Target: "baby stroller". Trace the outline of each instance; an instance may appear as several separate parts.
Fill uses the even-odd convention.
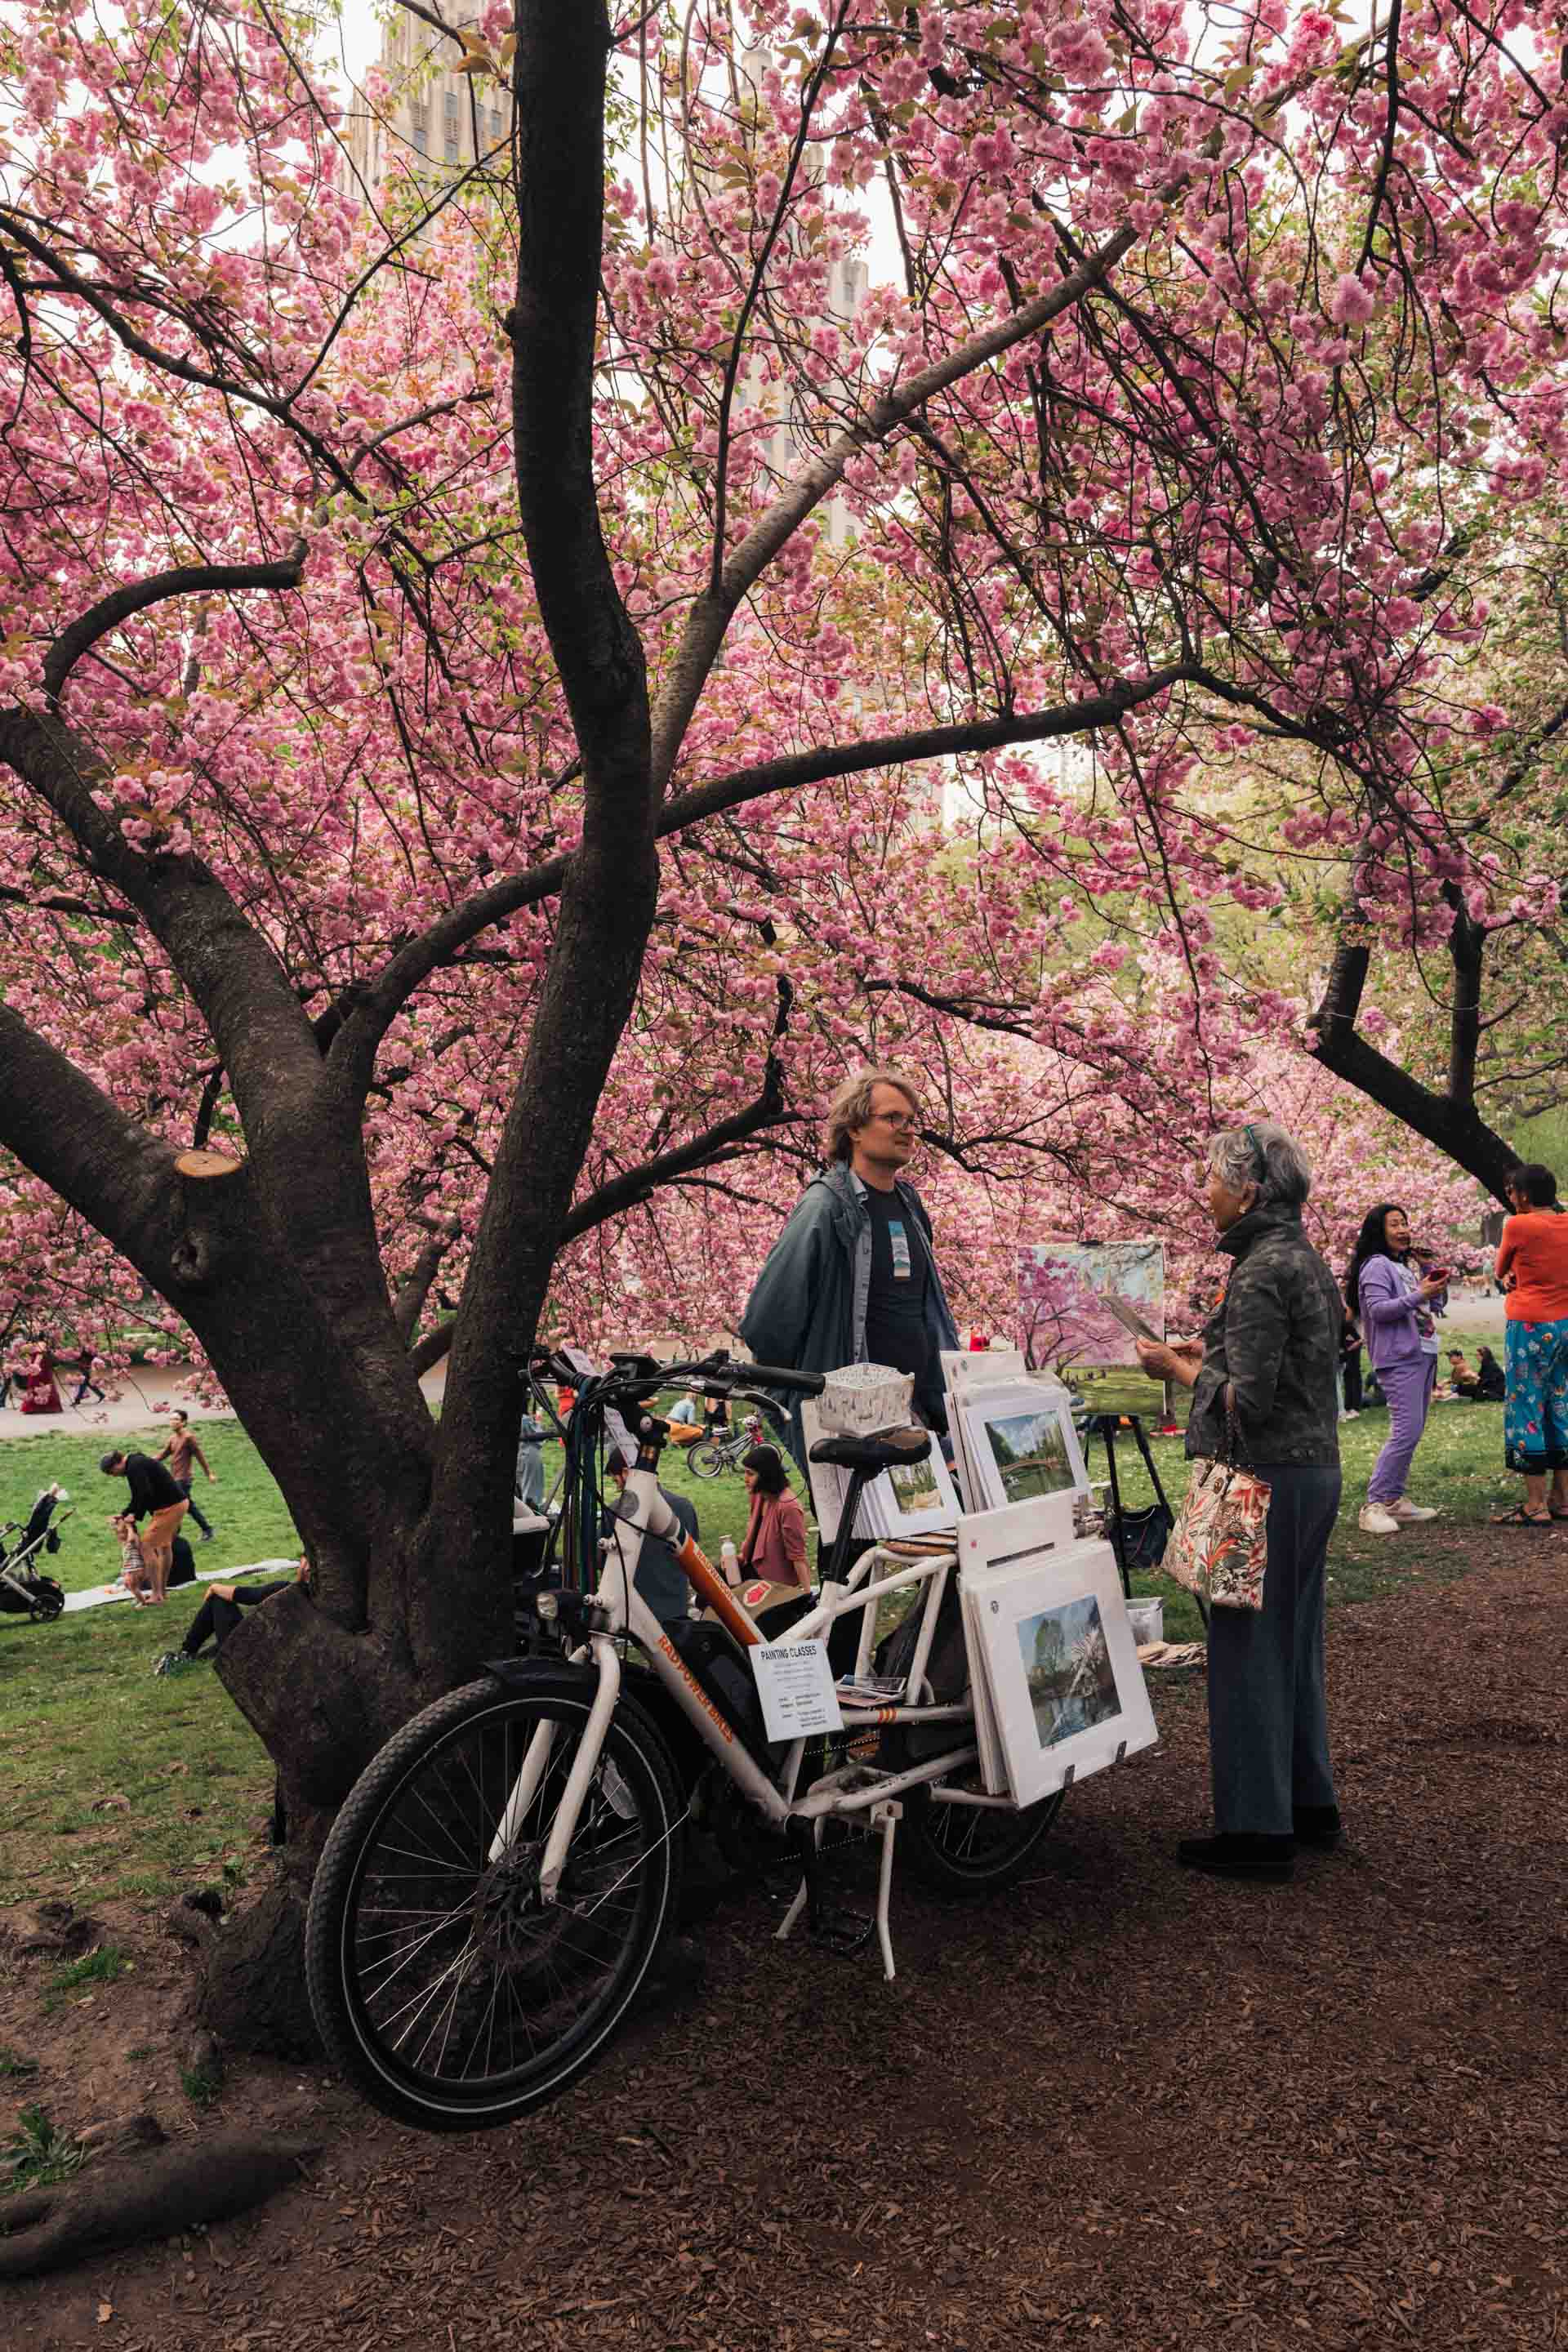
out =
[[[65,1592],[59,1582],[39,1571],[37,1564],[39,1554],[52,1554],[59,1549],[59,1524],[53,1524],[58,1505],[69,1499],[63,1489],[52,1485],[38,1495],[26,1526],[12,1521],[0,1528],[0,1612],[26,1615],[36,1622],[49,1622],[58,1618],[65,1607]]]

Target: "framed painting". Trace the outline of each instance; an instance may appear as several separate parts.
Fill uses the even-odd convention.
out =
[[[1099,1538],[1061,1543],[1048,1530],[1060,1525],[1060,1510],[1047,1497],[965,1521],[962,1533],[965,1623],[973,1677],[984,1676],[1011,1794],[1022,1807],[1153,1743],[1158,1737],[1110,1546]]]
[[[1066,1391],[1027,1381],[1004,1387],[969,1391],[959,1405],[973,1507],[979,1510],[994,1509],[1064,1490],[1089,1488],[1088,1474]]]

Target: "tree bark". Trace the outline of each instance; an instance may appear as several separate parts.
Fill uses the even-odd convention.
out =
[[[1449,944],[1455,971],[1447,1092],[1432,1090],[1364,1039],[1357,1026],[1371,958],[1359,901],[1359,860],[1349,885],[1343,924],[1322,998],[1310,1023],[1317,1036],[1312,1057],[1428,1140],[1505,1203],[1507,1176],[1518,1163],[1518,1154],[1484,1122],[1474,1106],[1474,1078],[1480,1028],[1482,936],[1459,904]]]

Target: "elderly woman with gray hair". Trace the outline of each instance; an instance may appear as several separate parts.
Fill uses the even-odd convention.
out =
[[[1185,1443],[1188,1457],[1225,1457],[1232,1416],[1239,1436],[1239,1460],[1270,1486],[1262,1608],[1215,1607],[1209,1624],[1208,1685],[1215,1835],[1182,1842],[1177,1859],[1187,1866],[1234,1877],[1289,1878],[1297,1844],[1329,1849],[1339,1843],[1340,1822],[1329,1753],[1323,1667],[1325,1559],[1341,1497],[1336,1380],[1344,1308],[1332,1272],[1307,1240],[1300,1219],[1311,1176],[1302,1150],[1275,1121],[1260,1120],[1215,1137],[1208,1149],[1207,1203],[1222,1250],[1235,1261],[1226,1293],[1197,1340],[1173,1344],[1138,1342],[1140,1362],[1152,1379],[1174,1378],[1194,1391]]]

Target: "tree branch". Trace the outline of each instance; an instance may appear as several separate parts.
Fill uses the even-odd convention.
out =
[[[648,771],[647,676],[642,644],[626,612],[603,540],[595,466],[593,401],[603,237],[605,88],[611,34],[603,0],[582,0],[564,9],[554,0],[517,0],[513,82],[519,158],[516,178],[518,245],[513,305],[505,323],[512,346],[511,393],[514,461],[521,525],[542,617],[564,690],[584,768],[619,801],[647,800]]]
[[[768,794],[875,769],[1054,739],[1111,725],[1128,711],[1199,675],[1187,665],[1174,665],[1147,677],[1110,687],[1103,693],[1045,710],[867,739],[781,757],[713,780],[668,800],[656,819],[656,835],[665,839],[710,817]],[[379,1040],[404,1003],[429,973],[447,962],[481,931],[560,890],[572,861],[563,855],[500,881],[462,902],[399,950],[352,1004],[321,1016],[317,1028],[332,1058],[342,1062],[347,1085],[367,1088]]]
[[[454,1216],[432,1227],[431,1236],[393,1300],[394,1321],[405,1345],[411,1342],[431,1286],[447,1254],[461,1235],[461,1222]]]
[[[0,1144],[105,1236],[147,1278],[164,1289],[172,1280],[168,1203],[175,1172],[175,1152],[120,1110],[108,1096],[8,1006],[0,1002]]]
[[[193,564],[176,567],[111,592],[55,637],[43,664],[43,684],[50,704],[57,706],[73,667],[93,646],[134,614],[162,602],[191,594],[249,589],[288,590],[299,587],[306,558],[306,543],[300,538],[284,559],[247,564]]]
[[[742,599],[813,509],[838,485],[853,458],[883,440],[919,408],[952,383],[1029,337],[1082,299],[1136,244],[1139,232],[1129,226],[1120,230],[1048,291],[986,329],[875,400],[861,420],[837,436],[826,450],[806,463],[730,555],[718,583],[695,599],[653,719],[653,768],[656,788],[662,791],[672,774],[689,721],[732,614]]]

